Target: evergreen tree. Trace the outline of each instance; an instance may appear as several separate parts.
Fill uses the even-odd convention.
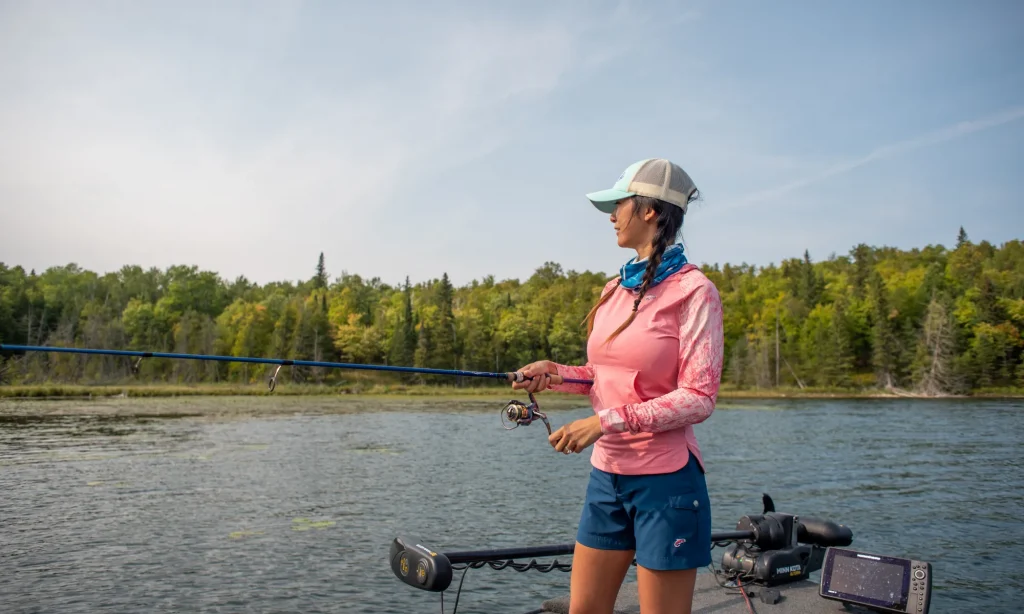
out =
[[[956,246],[958,248],[970,242],[967,234],[962,225],[959,229],[959,231]]]
[[[430,356],[430,362],[434,368],[449,369],[457,368],[456,343],[456,328],[453,307],[453,299],[454,291],[446,272],[438,284],[437,301],[437,315],[432,334],[433,347]]]
[[[831,386],[847,386],[852,369],[853,358],[852,353],[848,326],[846,321],[845,300],[841,299],[834,302],[833,311],[829,332],[827,377]]]
[[[852,281],[854,299],[863,300],[866,294],[866,289],[872,268],[871,257],[871,250],[866,244],[859,244],[850,252],[854,262],[851,283]]]
[[[819,304],[824,288],[824,280],[816,270],[810,259],[809,251],[805,250],[804,257],[801,269],[801,275],[798,287],[799,289],[799,296],[808,308],[812,309]]]
[[[872,341],[872,364],[878,385],[884,388],[889,388],[895,386],[897,342],[893,324],[890,318],[890,308],[884,283],[877,271],[873,271],[869,281],[869,286],[873,302],[871,331]]]
[[[976,302],[978,317],[978,321],[995,325],[999,322],[1006,319],[1006,315],[999,306],[997,289],[990,276],[983,274],[978,287],[978,297]]]
[[[313,279],[313,287],[316,289],[322,289],[327,287],[329,281],[325,266],[325,261],[323,251],[319,255],[315,276]]]
[[[420,322],[416,349],[414,353],[414,366],[421,367],[431,368],[430,359],[434,352],[434,346],[432,338],[432,332],[429,324],[420,317]]]
[[[391,364],[401,366],[409,366],[413,364],[418,341],[418,335],[416,330],[412,306],[411,289],[408,276],[403,289],[403,311],[400,319],[392,336],[389,351],[389,360]]]

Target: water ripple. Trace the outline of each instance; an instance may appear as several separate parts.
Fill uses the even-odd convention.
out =
[[[572,541],[589,468],[588,457],[553,454],[540,426],[503,431],[495,413],[389,412],[378,413],[166,419],[84,415],[0,415],[0,600],[6,612],[344,612],[433,611],[438,598],[397,583],[386,564],[390,539],[402,534],[445,551]],[[775,401],[730,401],[696,429],[707,461],[715,528],[730,529],[743,514],[760,512],[760,493],[770,493],[781,511],[828,517],[853,527],[857,549],[926,559],[935,565],[935,612],[1012,611],[1024,582],[1017,547],[1024,545],[1020,515],[1024,478],[1020,474],[1024,404],[998,401]],[[568,589],[569,574],[473,570],[467,575],[459,612],[523,612]],[[589,409],[549,412],[555,425],[589,414]],[[201,415],[201,401],[189,400],[189,408]]]

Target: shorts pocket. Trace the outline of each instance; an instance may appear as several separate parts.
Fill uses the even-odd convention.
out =
[[[690,545],[697,539],[700,533],[701,512],[699,499],[692,493],[668,497],[667,518],[670,522],[671,530],[674,539],[673,548],[680,548],[685,544]]]
[[[710,542],[705,535],[702,508],[704,504],[697,496],[690,495],[674,495],[663,499],[660,507],[644,515],[644,521],[636,536],[637,548],[636,556],[637,564],[646,568],[655,570],[690,569],[705,566],[710,562]]]

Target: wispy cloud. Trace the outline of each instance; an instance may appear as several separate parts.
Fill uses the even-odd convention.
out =
[[[426,217],[401,226],[423,232],[438,210],[410,204],[425,188],[435,202],[445,196],[426,187],[430,175],[464,164],[512,139],[521,126],[504,118],[550,95],[575,71],[596,68],[585,48],[592,37],[604,37],[617,25],[609,15],[595,19],[581,6],[576,15],[524,14],[514,19],[486,15],[455,18],[426,13],[394,25],[393,36],[404,40],[399,56],[381,60],[344,36],[330,42],[326,51],[334,61],[303,74],[279,71],[289,53],[313,56],[317,41],[296,40],[300,15],[246,10],[248,31],[259,31],[260,45],[235,30],[221,43],[225,49],[248,43],[250,54],[224,53],[198,66],[190,27],[169,25],[158,44],[140,44],[127,34],[154,17],[140,7],[108,20],[24,10],[15,21],[30,66],[0,68],[0,80],[31,85],[0,97],[0,200],[17,208],[1,259],[76,261],[98,268],[117,268],[124,260],[156,265],[193,260],[229,275],[244,273],[263,280],[286,278],[311,256],[306,251],[328,245],[344,260],[374,251],[395,225],[393,215]],[[26,33],[40,29],[68,32],[75,44],[62,45],[53,38],[33,39]],[[97,236],[136,239],[116,252]],[[230,21],[236,13],[224,7],[214,12],[221,21]],[[247,253],[252,265],[241,265],[237,253]],[[57,71],[61,78],[49,79],[42,66]],[[274,254],[253,248],[273,244]],[[40,246],[38,232],[44,232],[49,244]]]
[[[162,4],[109,2],[12,3],[0,2],[0,72],[0,260],[39,269],[72,261],[94,270],[113,270],[128,262],[151,266],[185,263],[261,281],[307,277],[321,249],[333,274],[343,269],[392,281],[426,279],[446,270],[453,279],[527,274],[543,260],[557,260],[569,269],[614,270],[623,255],[607,246],[608,219],[589,214],[580,194],[604,183],[630,161],[654,154],[675,158],[693,173],[709,205],[686,224],[695,259],[765,261],[789,254],[787,238],[813,236],[821,252],[880,237],[877,225],[852,228],[837,205],[846,194],[814,194],[822,215],[779,224],[770,243],[758,242],[766,224],[716,213],[799,191],[864,166],[959,138],[963,156],[979,161],[960,180],[995,190],[984,220],[1004,235],[1018,212],[1011,195],[1020,192],[1020,144],[997,133],[1020,128],[1023,106],[864,152],[841,151],[809,162],[798,153],[856,139],[856,126],[832,119],[856,114],[885,134],[902,134],[899,119],[907,109],[945,95],[950,81],[972,83],[969,99],[1024,101],[1019,67],[1010,59],[1019,47],[1014,10],[980,12],[949,6],[926,24],[918,19],[919,8],[902,5],[886,23],[862,21],[880,40],[865,48],[862,30],[847,23],[858,11],[838,6],[811,15],[795,6],[760,12],[701,1],[575,0],[559,3],[364,3],[204,4],[193,0]],[[886,193],[900,195],[901,211],[920,211],[946,170],[943,161],[924,160],[914,177],[887,178]],[[935,240],[918,221],[889,225],[886,230],[910,243]],[[528,255],[517,259],[499,247],[509,235],[528,241]],[[926,54],[907,51],[908,33],[930,42]],[[947,97],[942,105],[965,118],[962,98]],[[898,69],[875,71],[876,53],[892,59]],[[965,29],[986,32],[984,41],[952,36]],[[803,108],[829,109],[808,119]],[[810,40],[822,53],[805,54]],[[833,61],[849,57],[838,74]]]
[[[724,205],[723,209],[737,208],[777,198],[802,188],[848,172],[876,161],[887,159],[912,151],[939,144],[1016,121],[1024,117],[1024,106],[1017,106],[983,117],[958,123],[912,138],[880,146],[862,157],[833,165],[824,170],[789,182],[782,185],[749,193],[728,204]]]

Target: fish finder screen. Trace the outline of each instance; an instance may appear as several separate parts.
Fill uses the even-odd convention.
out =
[[[835,556],[833,563],[827,590],[831,593],[845,593],[846,595],[857,596],[890,604],[905,603],[907,596],[904,591],[906,569],[903,565],[895,564],[860,556]]]

